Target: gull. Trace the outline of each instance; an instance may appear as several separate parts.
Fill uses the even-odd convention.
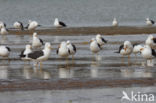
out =
[[[130,41],[125,41],[124,44],[120,45],[119,49],[120,50],[114,53],[119,53],[123,56],[127,56],[128,54],[128,62],[130,60],[130,56],[133,50],[133,47]]]
[[[0,21],[0,29],[4,27],[6,28],[6,24],[5,23]]]
[[[48,42],[46,42],[43,50],[34,51],[30,53],[29,53],[27,57],[36,62],[37,62],[36,65],[37,67],[38,65],[39,62],[41,67],[42,65],[42,61],[44,61],[48,59],[50,57],[51,51],[52,48],[50,43]]]
[[[99,34],[96,35],[96,40],[99,45],[101,46],[105,44],[106,42],[107,44],[107,40],[106,40]]]
[[[90,42],[90,48],[91,52],[97,55],[100,50],[102,49],[100,44],[97,42],[95,38],[92,38]]]
[[[68,40],[67,43],[67,47],[70,51],[70,55],[72,55],[72,61],[76,52],[76,46]]]
[[[0,34],[4,35],[8,34],[9,31],[8,30],[6,27],[2,27],[0,31]]]
[[[143,46],[145,47],[140,48],[140,51],[142,55],[142,57],[146,59],[146,60],[150,60],[150,63],[152,63],[152,59],[156,57],[156,53],[154,49],[153,49],[148,45]]]
[[[39,25],[37,21],[33,21],[29,20],[29,22],[27,26],[25,27],[29,30],[34,30],[38,27],[42,25]]]
[[[63,22],[58,20],[58,18],[55,18],[54,25],[56,27],[66,27],[66,24]]]
[[[156,38],[153,37],[153,35],[149,35],[145,42],[145,44],[150,46],[152,49],[156,44]]]
[[[30,54],[32,52],[31,48],[33,47],[30,45],[26,45],[24,50],[21,51],[20,58],[23,60],[29,60],[31,59],[27,57],[29,53]]]
[[[32,47],[36,47],[34,48],[41,47],[43,44],[44,46],[44,43],[42,39],[38,38],[37,33],[35,31],[33,34]]]
[[[67,46],[67,43],[65,42],[61,42],[61,43],[58,48],[56,52],[60,57],[64,57],[67,58],[70,54],[70,50]]]
[[[9,47],[1,45],[0,48],[0,56],[4,57],[8,57],[11,51],[11,49]]]
[[[25,30],[24,29],[22,22],[18,21],[13,24],[14,28],[21,30]]]
[[[133,44],[133,55],[134,53],[136,58],[137,57],[136,54],[141,52],[140,51],[140,50],[143,46],[139,44]]]
[[[151,20],[148,18],[146,18],[146,24],[149,26],[151,26],[155,24],[155,21]]]
[[[114,27],[118,26],[118,22],[117,22],[116,18],[114,18],[112,23],[112,27],[113,25]]]

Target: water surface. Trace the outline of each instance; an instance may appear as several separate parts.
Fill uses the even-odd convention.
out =
[[[38,21],[40,23],[45,26],[52,26],[53,24],[54,18],[58,17],[58,18],[67,23],[67,25],[72,26],[96,26],[111,25],[113,19],[115,16],[120,23],[120,25],[141,25],[139,26],[145,25],[145,18],[149,17],[152,19],[156,19],[155,17],[156,11],[156,5],[155,7],[156,1],[154,0],[103,0],[53,0],[24,0],[0,0],[0,20],[5,22],[7,23],[9,27],[16,21],[21,21],[25,23],[25,26],[29,19]]]

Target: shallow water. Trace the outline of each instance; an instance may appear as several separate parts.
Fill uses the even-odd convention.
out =
[[[20,60],[18,56],[26,44],[31,43],[31,36],[27,35],[19,36],[21,35],[10,35],[2,36],[1,34],[1,43],[10,47],[12,51],[10,55],[10,62],[6,59],[0,58],[1,62],[0,63],[0,80],[5,81],[10,80],[8,81],[13,81],[17,82],[21,80],[28,80],[32,81],[39,80],[58,80],[66,78],[72,80],[76,79],[81,81],[90,78],[103,79],[107,80],[116,78],[120,80],[125,79],[134,79],[141,78],[142,80],[145,78],[155,78],[156,76],[155,61],[153,67],[149,67],[144,64],[144,60],[138,53],[137,58],[132,54],[131,57],[131,61],[129,65],[128,60],[126,56],[123,63],[120,54],[113,53],[118,50],[120,44],[122,44],[125,40],[129,40],[133,42],[133,43],[138,42],[143,44],[148,35],[124,35],[108,36],[104,36],[105,39],[108,40],[108,44],[104,45],[102,50],[97,57],[93,55],[89,49],[89,44],[82,44],[88,41],[95,36],[94,35],[82,36],[76,36],[72,35],[68,36],[61,36],[39,35],[40,39],[41,38],[46,42],[51,42],[53,49],[50,57],[47,61],[43,62],[43,68],[38,67],[38,68],[34,67],[32,62],[28,63]],[[50,102],[59,103],[104,103],[105,100],[108,103],[114,103],[112,102],[121,103],[122,90],[129,92],[133,91],[140,92],[151,93],[155,94],[155,87],[137,87],[133,84],[127,88],[120,86],[121,87],[109,88],[105,87],[90,89],[79,89],[75,90],[71,88],[70,90],[45,90],[23,91],[16,91],[0,92],[0,103],[11,103],[9,102],[16,103],[38,103],[36,102],[45,103],[52,103]],[[61,41],[71,40],[76,46],[77,48],[77,53],[73,62],[70,56],[68,62],[56,55],[56,49]],[[123,103],[129,103],[127,100]],[[140,86],[145,86],[144,84]]]
[[[125,100],[121,101],[121,97],[123,96],[122,91],[125,91],[130,97],[131,92],[138,93],[138,92],[146,94],[151,94],[155,96],[156,96],[156,87],[136,87],[124,88],[120,87],[122,88],[104,88],[88,89],[64,90],[46,90],[28,91],[24,91],[6,92],[0,92],[0,102],[3,103],[149,103],[149,102],[145,102],[131,101]],[[154,102],[150,102],[151,103],[155,103],[155,100]]]
[[[0,69],[0,79],[5,79],[3,80],[12,79],[46,79],[68,78],[144,78],[151,77],[156,78],[155,71],[156,73],[155,66],[151,67],[146,66],[145,61],[138,53],[137,57],[137,59],[133,53],[131,56],[131,60],[128,64],[128,59],[127,57],[123,58],[120,54],[113,53],[118,50],[120,44],[122,44],[125,40],[129,40],[133,42],[134,43],[138,42],[143,44],[145,39],[147,38],[147,35],[128,35],[104,36],[105,39],[108,40],[108,44],[104,45],[103,48],[98,55],[98,56],[93,55],[89,49],[89,44],[81,44],[88,41],[95,36],[92,35],[88,36],[59,36],[39,35],[40,39],[41,38],[46,42],[51,42],[52,44],[53,49],[51,53],[51,55],[47,61],[43,62],[43,66],[42,68],[33,66],[33,62],[27,62],[21,61],[18,55],[19,55],[22,49],[24,49],[25,45],[29,43],[31,43],[31,37],[27,35],[22,36],[12,35],[9,35],[5,36],[5,41],[1,40],[2,44],[6,45],[10,47],[12,51],[9,58],[10,58],[10,63],[7,58],[6,60],[5,58],[1,58]],[[60,41],[70,40],[75,44],[77,48],[77,52],[73,61],[70,56],[68,61],[67,62],[65,58],[61,58],[57,55],[56,54],[56,50]]]
[[[154,0],[102,0],[53,0],[23,0],[0,0],[0,20],[6,22],[6,25],[7,23],[10,28],[15,21],[23,21],[25,26],[29,19],[38,21],[41,24],[45,26],[52,26],[53,24],[54,18],[58,17],[60,19],[65,22],[69,26],[96,26],[111,25],[112,21],[112,20],[115,16],[120,23],[120,25],[145,25],[145,18],[150,17],[151,19],[155,19],[156,1]]]

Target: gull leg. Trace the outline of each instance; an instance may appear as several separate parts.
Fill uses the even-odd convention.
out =
[[[98,60],[98,53],[97,53],[95,58],[96,60],[97,62]]]
[[[66,57],[66,64],[68,64],[68,57]]]
[[[74,63],[74,55],[72,55],[72,63]]]
[[[128,64],[130,64],[130,55],[128,55]]]
[[[152,59],[150,59],[150,66],[152,66]]]
[[[95,60],[96,62],[98,58],[98,54],[97,52],[94,56],[93,61]]]
[[[26,60],[22,60],[24,61],[24,65],[27,64]]]
[[[66,66],[68,69],[68,57],[66,57]]]
[[[96,54],[93,54],[92,61],[94,61],[96,56],[94,55]]]
[[[148,58],[145,63],[146,63],[146,66],[148,66]]]
[[[38,62],[36,62],[35,67],[38,67]]]
[[[74,61],[74,55],[72,55],[72,61]]]
[[[40,68],[42,68],[43,64],[42,66],[42,62],[40,62]]]
[[[135,60],[136,58],[135,62],[137,65],[137,55],[135,53]]]
[[[7,56],[8,60],[8,64],[10,64],[10,58],[8,57]]]
[[[74,55],[72,55],[72,66],[74,66]]]
[[[154,66],[153,61],[154,60],[150,59],[149,64],[149,66],[153,67]]]
[[[121,61],[124,65],[124,56],[121,57]]]
[[[137,55],[135,54],[136,62],[137,60]]]
[[[28,60],[28,64],[30,64],[30,60]]]

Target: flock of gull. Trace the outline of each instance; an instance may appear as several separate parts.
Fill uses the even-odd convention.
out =
[[[34,31],[32,38],[32,42],[30,46],[30,44],[25,46],[25,48],[22,52],[21,50],[21,54],[19,55],[22,60],[31,61],[35,62],[35,66],[42,65],[42,61],[43,61],[47,60],[50,56],[52,48],[51,43],[49,42],[44,43],[44,41],[38,37],[37,33],[35,32]],[[133,44],[129,41],[124,41],[124,43],[120,46],[118,51],[114,53],[119,53],[123,56],[128,56],[128,61],[130,58],[130,56],[133,52],[136,56],[137,53],[141,53],[142,57],[145,59],[150,61],[150,63],[155,56],[156,58],[156,53],[154,49],[154,48],[156,45],[156,38],[153,37],[153,35],[149,35],[146,41],[145,40],[145,45],[135,44]],[[71,54],[73,60],[74,58],[74,56],[77,50],[75,45],[68,40],[69,41],[65,41],[61,42],[56,51],[56,54],[60,56],[61,57],[68,59],[68,58]],[[96,37],[91,39],[89,43],[90,43],[90,50],[93,54],[98,55],[98,51],[99,53],[102,49],[102,46],[108,42],[108,41],[104,39],[101,35],[102,34],[97,34]],[[27,26],[25,28],[21,22],[16,22],[13,24],[14,28],[21,30],[27,29],[30,30],[34,30],[39,26],[38,22],[29,20],[29,22]],[[0,56],[5,57],[9,57],[11,50],[9,47],[1,45],[0,48]],[[2,22],[0,22],[0,32],[2,35],[10,33],[6,27],[6,24]],[[54,26],[57,27],[65,27],[68,26],[64,23],[58,20],[58,18],[56,18],[54,22]],[[147,18],[146,20],[146,24],[150,26],[154,24],[154,21]],[[118,26],[118,23],[115,17],[112,23],[112,26]],[[44,48],[42,50],[41,48],[44,44]],[[36,50],[33,50],[34,49]],[[37,50],[38,49],[40,50]]]

